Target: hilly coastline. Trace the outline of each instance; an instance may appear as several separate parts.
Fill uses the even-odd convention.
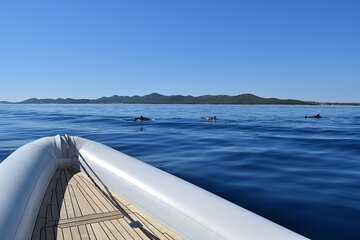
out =
[[[58,98],[54,99],[48,98],[41,99],[35,98],[31,98],[23,101],[17,102],[0,101],[0,104],[265,104],[274,105],[278,104],[281,105],[345,105],[360,106],[360,103],[346,103],[324,102],[304,101],[293,99],[264,98],[248,93],[234,96],[224,95],[204,95],[200,96],[182,95],[164,95],[157,93],[152,93],[152,94],[141,96],[122,96],[114,95],[110,97],[103,97],[96,99],[85,99],[63,98]]]
[[[206,95],[194,97],[189,95],[185,96],[181,95],[172,95],[168,96],[156,93],[142,96],[120,96],[116,95],[109,97],[103,97],[96,99],[84,99],[62,98],[53,99],[47,98],[44,99],[32,98],[19,102],[12,102],[16,104],[276,104],[299,105],[314,105],[314,102],[309,102],[293,99],[264,98],[251,94],[243,94],[234,96],[224,95]],[[10,102],[0,101],[0,103],[12,103]]]

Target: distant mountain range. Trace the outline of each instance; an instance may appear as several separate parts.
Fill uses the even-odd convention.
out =
[[[224,95],[205,95],[196,97],[188,95],[187,96],[179,95],[172,95],[168,96],[156,93],[142,96],[120,96],[116,95],[109,97],[103,97],[96,99],[84,99],[62,98],[52,99],[48,98],[44,99],[32,98],[19,102],[14,102],[0,101],[0,103],[29,104],[275,104],[298,105],[318,105],[322,104],[351,105],[360,105],[357,103],[321,103],[304,101],[293,99],[264,98],[251,94],[243,94],[234,96]]]

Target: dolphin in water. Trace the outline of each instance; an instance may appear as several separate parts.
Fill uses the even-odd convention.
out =
[[[317,118],[318,119],[322,117],[320,114],[316,114],[318,115],[308,115],[310,116],[305,115],[305,118]]]
[[[148,121],[152,121],[152,119],[144,117],[143,116],[142,114],[140,117],[137,117],[130,120],[129,121],[139,122]]]
[[[211,121],[216,121],[217,120],[216,116],[204,116],[202,117],[201,118],[201,119]]]

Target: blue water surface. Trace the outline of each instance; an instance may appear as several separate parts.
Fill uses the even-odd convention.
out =
[[[60,134],[76,135],[100,142],[186,180],[305,236],[314,239],[360,239],[360,107],[336,106],[293,106],[229,105],[127,105],[123,104],[101,105],[0,105],[0,162],[22,145],[38,138]],[[131,122],[127,120],[142,115],[156,119],[150,122]],[[321,113],[324,117],[320,119],[305,119],[304,115]],[[205,121],[200,118],[205,115],[217,115],[218,121]]]

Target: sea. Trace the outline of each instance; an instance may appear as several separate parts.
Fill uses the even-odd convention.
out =
[[[0,104],[0,162],[22,145],[42,137],[66,134],[79,136],[100,142],[192,183],[234,203],[311,239],[360,240],[360,107],[344,106],[296,106],[274,105],[149,105],[115,104],[74,105],[48,104],[29,105],[13,104]],[[142,115],[154,120],[144,122],[134,122],[129,120]],[[305,115],[314,115],[319,113],[324,117],[317,119],[304,118]],[[202,120],[201,116],[217,116],[217,121]]]

